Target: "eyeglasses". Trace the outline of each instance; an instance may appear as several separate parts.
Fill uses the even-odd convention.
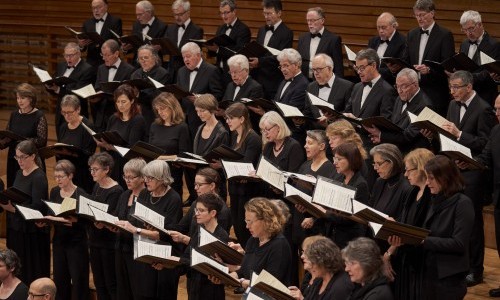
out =
[[[115,53],[110,53],[106,54],[104,53],[100,53],[100,56],[105,58],[110,57]]]
[[[270,16],[275,14],[275,12],[263,12],[263,15],[266,17]]]
[[[318,18],[316,19],[306,19],[306,22],[309,23],[314,23],[318,21],[318,20],[322,20],[324,18]]]
[[[187,13],[189,10],[187,10],[181,13],[174,13],[173,16],[176,17],[180,17]]]
[[[48,294],[35,294],[31,292],[28,292],[28,299],[32,299],[36,297],[42,297]]]
[[[201,209],[195,208],[194,210],[195,214],[201,214],[209,211],[206,209]]]
[[[340,162],[342,160],[347,159],[343,157],[333,157],[333,162],[336,163]]]
[[[417,19],[421,19],[423,18],[431,12],[423,12],[425,13],[414,14],[413,16]]]
[[[464,33],[471,33],[476,29],[479,24],[480,23],[476,23],[473,27],[466,28],[462,28],[461,31]]]
[[[368,65],[354,66],[353,68],[356,72],[360,73],[364,72],[367,67],[373,65],[371,64],[366,64]]]
[[[411,173],[409,172],[414,171],[418,169],[416,168],[411,168],[409,169],[405,169],[405,173]]]
[[[28,158],[30,155],[22,155],[20,156],[14,156],[14,159],[18,161],[22,161]]]
[[[140,56],[139,55],[138,60],[143,60],[144,61],[149,60],[153,57],[149,56]]]
[[[261,133],[266,133],[270,132],[273,128],[277,126],[276,124],[271,127],[269,128],[261,128]]]
[[[328,66],[323,67],[313,68],[311,69],[313,73],[320,73],[323,69],[328,68],[330,67]]]
[[[416,83],[417,82],[411,82],[411,83],[399,85],[395,84],[394,87],[397,90],[405,90],[412,85]]]
[[[281,70],[283,69],[287,69],[289,68],[293,65],[295,64],[284,64],[277,67]]]
[[[208,182],[202,183],[196,183],[195,181],[194,186],[195,188],[199,188],[204,185],[208,185],[212,183],[206,183]]]
[[[452,91],[456,91],[462,88],[467,86],[467,84],[463,84],[465,85],[459,85],[449,86],[449,89]]]
[[[232,10],[228,11],[220,12],[219,14],[220,16],[224,16],[224,17],[228,15],[230,15],[228,14],[235,12]]]
[[[260,219],[256,219],[254,220],[244,220],[247,225],[251,225],[257,221],[261,220]]]
[[[379,168],[387,162],[390,162],[387,160],[385,160],[381,162],[376,162],[372,163],[373,167],[375,168]]]
[[[228,71],[228,74],[233,75],[235,75],[242,72],[244,69],[241,69],[236,71]]]
[[[74,110],[72,111],[61,111],[61,114],[65,116],[66,115],[70,115],[74,113],[76,111]]]
[[[153,180],[157,180],[156,178],[149,176],[143,176],[143,180],[146,182],[151,182]]]
[[[122,176],[123,180],[124,180],[128,182],[133,180],[139,177],[140,176],[126,176],[124,175]]]
[[[77,52],[73,53],[66,53],[62,55],[66,58],[70,58],[74,57],[79,53]]]
[[[67,175],[58,175],[54,176],[55,181],[56,180],[60,180],[63,179],[67,177]]]
[[[354,261],[346,260],[344,261],[345,265],[350,267],[354,265],[359,263],[358,261]]]
[[[99,170],[103,170],[100,168],[89,168],[90,173],[95,173],[99,171]]]

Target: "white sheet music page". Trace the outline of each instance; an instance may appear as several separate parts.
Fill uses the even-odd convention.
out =
[[[307,94],[311,102],[314,106],[325,106],[330,108],[333,110],[335,110],[334,105],[308,92]]]
[[[164,87],[165,86],[161,83],[155,80],[149,76],[148,77],[148,78],[153,84],[157,89],[160,88]]]
[[[459,152],[472,159],[471,151],[470,148],[460,144],[457,142],[443,135],[444,134],[439,134],[440,141],[441,145],[441,151],[454,151]]]
[[[213,242],[219,241],[217,238],[210,233],[202,226],[200,226],[199,238],[200,236],[199,245],[200,247]]]
[[[91,96],[96,95],[97,93],[91,83],[81,88],[80,89],[72,90],[72,92],[79,96],[83,98],[87,98]]]
[[[274,187],[284,192],[284,183],[286,182],[286,178],[281,170],[280,170],[273,165],[262,156],[260,160],[256,174],[258,176],[270,184]]]
[[[60,213],[61,211],[62,204],[52,202],[44,200],[42,200],[56,215]]]
[[[120,220],[118,218],[118,217],[112,215],[91,205],[89,205],[89,207],[93,214],[97,222],[98,221],[102,221],[113,224]]]
[[[285,117],[304,117],[304,115],[297,107],[285,104],[279,102],[275,102],[275,103],[279,108],[282,112]]]
[[[87,215],[93,217],[94,217],[94,215],[90,209],[89,205],[91,205],[101,210],[106,211],[108,210],[108,204],[98,202],[85,197],[80,195],[78,203],[78,207],[77,209],[79,214]]]
[[[259,283],[260,282],[262,282],[286,294],[290,295],[290,291],[284,284],[271,274],[267,271],[264,268],[256,279],[252,284],[255,285]]]
[[[171,256],[171,251],[172,247],[169,245],[165,245],[152,243],[139,239],[137,239],[137,247],[133,247],[137,250],[137,253],[133,253],[135,258],[145,256],[147,255],[150,256],[166,259]]]
[[[426,106],[417,117],[417,121],[423,121],[427,120],[436,125],[440,127],[441,127],[446,123],[449,121],[447,120]]]
[[[383,213],[368,206],[356,200],[353,200],[353,212],[356,213],[365,209],[367,209],[386,219],[389,218],[389,215]]]
[[[118,153],[123,157],[131,150],[128,148],[115,145],[113,146]]]
[[[47,81],[52,80],[52,78],[46,70],[41,69],[34,66],[32,66],[33,70],[35,73],[39,78],[42,83]]]
[[[285,183],[285,197],[292,196],[296,195],[310,203],[312,202],[312,197],[305,193],[299,190],[291,185],[287,183]]]
[[[356,191],[331,182],[320,176],[318,178],[312,199],[312,202],[340,211],[352,214],[352,201],[354,198]]]
[[[164,228],[165,224],[165,217],[160,214],[150,209],[144,205],[136,201],[134,214],[144,219],[145,220],[149,223],[155,226],[155,227]]]
[[[254,172],[255,172],[255,170],[252,163],[234,162],[227,161],[223,160],[221,160],[221,162],[228,178],[237,177],[242,176],[240,177],[245,177],[249,176],[249,173]]]
[[[344,47],[349,61],[355,61],[356,59],[356,53],[350,49],[347,45],[344,44]]]
[[[229,269],[225,266],[214,260],[200,253],[193,248],[191,251],[191,266],[193,266],[202,263],[206,263],[223,272],[228,274],[229,273]]]
[[[40,211],[26,207],[20,205],[16,205],[16,207],[19,211],[25,218],[26,220],[33,219],[39,219],[44,218],[44,217]]]

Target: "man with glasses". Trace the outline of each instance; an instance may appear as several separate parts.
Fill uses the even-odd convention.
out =
[[[111,32],[110,29],[121,36],[122,34],[122,21],[120,17],[116,17],[108,13],[108,0],[93,0],[91,4],[93,17],[85,21],[82,26],[82,32],[97,32],[102,37],[103,41],[110,39],[117,39]],[[86,61],[90,64],[96,67],[103,63],[103,60],[101,56],[101,45],[98,43],[92,43],[92,41],[87,39],[88,40],[78,40],[78,43],[82,51],[87,51]]]
[[[452,33],[447,29],[437,24],[434,19],[435,13],[435,6],[432,0],[417,0],[413,8],[414,15],[418,23],[418,27],[410,30],[408,34],[404,60],[415,68],[419,74],[420,80],[420,86],[429,97],[436,112],[445,117],[449,101],[450,95],[447,85],[447,77],[445,73],[441,71],[431,69],[424,61],[427,60],[438,62],[442,62],[455,54],[454,41]]]
[[[404,130],[403,132],[398,132],[386,130],[382,128],[373,127],[365,128],[370,134],[372,144],[387,143],[395,144],[400,149],[402,153],[407,153],[416,148],[430,148],[429,140],[422,135],[419,128],[410,124],[409,112],[417,116],[426,107],[431,107],[430,100],[424,92],[419,88],[418,76],[417,72],[412,69],[404,68],[398,74],[396,78],[396,89],[399,95],[394,104],[390,121]]]
[[[336,76],[343,78],[343,58],[341,46],[341,38],[337,35],[331,32],[324,27],[325,19],[325,13],[321,7],[309,8],[306,15],[306,19],[309,31],[309,32],[303,34],[299,37],[297,50],[301,54],[303,61],[302,68],[302,72],[310,81],[314,80],[314,75],[312,69],[312,58],[317,54],[324,53],[330,56],[334,61],[334,72]]]
[[[368,42],[368,47],[376,50],[379,57],[403,58],[406,42],[406,37],[400,33],[397,29],[399,25],[394,15],[388,12],[383,12],[378,18],[376,23],[378,35],[371,38]],[[395,84],[395,77],[402,67],[394,64],[388,65],[382,62],[379,71],[384,79],[390,84]]]
[[[32,282],[29,288],[28,296],[27,300],[56,300],[56,295],[57,289],[53,281],[49,278],[43,277],[45,278],[39,278]]]
[[[103,43],[100,55],[105,62],[99,66],[97,70],[97,76],[95,84],[95,90],[97,91],[102,90],[102,83],[117,81],[119,82],[130,79],[130,77],[135,68],[126,62],[120,59],[120,46],[116,40],[110,39]],[[107,121],[111,115],[115,112],[114,100],[112,94],[104,93],[95,97],[90,100],[90,106],[93,123],[96,132],[101,132],[106,129]],[[105,91],[109,93],[113,91]]]
[[[204,32],[202,28],[193,23],[190,17],[190,10],[191,6],[189,1],[177,0],[172,3],[172,14],[174,18],[174,24],[169,24],[166,29],[164,36],[176,45],[180,50],[188,42],[192,39],[202,39]],[[184,64],[182,56],[170,56],[168,69],[174,81],[177,75],[177,72]]]
[[[225,34],[235,41],[236,44],[225,47],[220,47],[217,45],[207,45],[207,49],[209,50],[209,55],[217,57],[216,65],[220,68],[223,75],[223,86],[225,86],[231,82],[231,77],[228,72],[229,69],[226,61],[235,53],[232,51],[237,51],[244,47],[248,43],[250,42],[251,34],[249,27],[238,18],[237,15],[236,4],[234,0],[221,0],[219,8],[220,15],[224,23],[217,30],[215,35],[218,36]]]
[[[481,57],[480,52],[482,52],[495,60],[500,60],[500,43],[490,36],[485,30],[482,23],[481,15],[476,11],[469,10],[464,12],[460,19],[460,24],[463,32],[466,36],[466,39],[460,44],[460,52],[465,54],[477,64],[480,65],[484,62]],[[486,70],[481,68],[473,72],[474,82],[474,89],[484,101],[493,105],[498,93],[497,84],[494,79],[498,81],[500,80],[500,74],[491,74]]]
[[[58,138],[59,136],[59,129],[64,121],[62,117],[60,104],[64,96],[71,93],[71,91],[81,88],[89,84],[93,84],[95,81],[95,68],[86,62],[81,57],[81,53],[78,44],[71,42],[65,45],[63,56],[64,56],[65,62],[59,62],[54,77],[68,77],[74,81],[72,83],[64,84],[60,86],[53,84],[49,86],[45,85],[47,91],[57,97],[56,103],[55,120],[56,132]],[[81,114],[86,117],[89,118],[88,107],[88,100],[80,97],[81,110]]]

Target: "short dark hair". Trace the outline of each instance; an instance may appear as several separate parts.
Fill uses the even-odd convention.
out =
[[[282,5],[281,0],[263,0],[262,5],[265,8],[271,9],[269,8],[274,8],[276,12],[282,11]]]
[[[68,160],[64,159],[57,161],[56,166],[55,164],[54,171],[57,171],[62,172],[66,175],[75,174],[75,167],[73,163]]]
[[[14,92],[20,96],[21,97],[29,98],[30,100],[30,107],[35,108],[37,101],[37,92],[36,88],[31,85],[27,83],[21,83],[21,84],[17,86]]]
[[[380,58],[376,51],[373,49],[369,48],[367,49],[363,49],[359,51],[356,55],[355,61],[360,60],[366,59],[368,64],[372,64],[374,63],[376,64],[376,68],[378,69],[380,64]]]
[[[414,11],[415,9],[424,11],[428,12],[433,11],[435,10],[435,6],[433,1],[431,0],[417,0],[414,5],[413,7]]]
[[[474,81],[473,76],[469,71],[461,70],[460,70],[451,74],[449,78],[450,82],[452,80],[460,79],[464,85],[469,85],[469,84],[473,85]]]
[[[199,196],[198,197],[196,201],[202,204],[207,208],[209,212],[213,210],[217,211],[216,215],[218,216],[223,206],[222,201],[223,201],[217,194],[211,193],[206,193]]]
[[[109,169],[108,170],[107,175],[109,176],[114,165],[114,161],[112,156],[109,153],[105,152],[98,152],[100,153],[96,153],[90,157],[88,161],[88,165],[90,166],[95,163],[99,164],[101,167]]]
[[[347,142],[338,146],[335,150],[335,154],[345,157],[349,164],[349,168],[355,172],[357,172],[361,170],[363,166],[364,161],[361,153],[358,147],[355,143],[351,142]]]
[[[462,177],[458,168],[454,162],[447,157],[443,155],[438,155],[428,161],[425,166],[425,170],[427,174],[433,176],[434,178],[441,187],[441,192],[445,197],[449,197],[455,194],[464,190],[465,185],[463,177]]]
[[[39,168],[43,168],[43,164],[41,159],[37,148],[36,145],[33,140],[29,139],[28,140],[24,140],[18,143],[15,149],[18,150],[24,154],[29,155],[35,155],[35,160],[34,160],[36,164]]]
[[[196,175],[203,176],[206,182],[210,184],[213,183],[215,184],[215,190],[218,191],[221,183],[221,179],[219,173],[214,169],[210,167],[204,167],[206,168],[199,169],[196,174]]]

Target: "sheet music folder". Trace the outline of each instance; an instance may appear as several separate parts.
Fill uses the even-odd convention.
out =
[[[8,204],[9,200],[13,205],[14,203],[19,204],[23,204],[21,203],[27,202],[31,200],[31,196],[18,189],[15,187],[10,187],[5,190],[0,192],[0,203],[4,204]]]

